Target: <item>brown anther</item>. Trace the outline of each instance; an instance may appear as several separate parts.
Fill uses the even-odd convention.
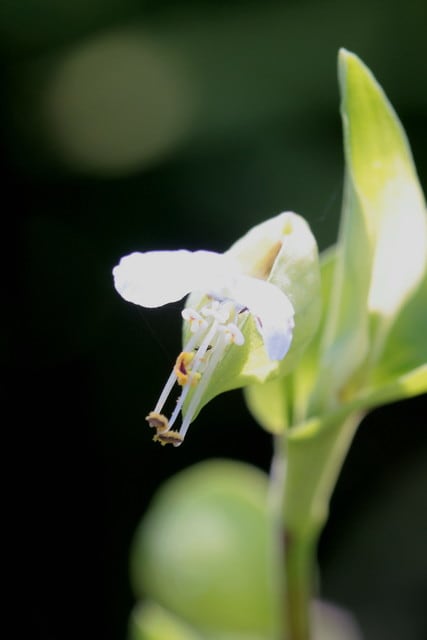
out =
[[[150,427],[156,429],[157,435],[168,431],[169,427],[169,423],[167,418],[162,414],[154,412],[150,412],[145,419],[148,423]]]
[[[180,445],[183,441],[183,437],[176,431],[171,430],[164,433],[158,433],[153,437],[153,441],[158,442],[163,446],[167,444],[171,444],[176,447]]]

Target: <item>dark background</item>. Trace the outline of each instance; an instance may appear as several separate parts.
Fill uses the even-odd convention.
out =
[[[205,409],[180,450],[153,445],[143,417],[153,406],[180,345],[179,305],[148,312],[124,303],[112,288],[111,270],[120,256],[133,250],[186,247],[223,250],[252,225],[287,208],[307,217],[323,249],[335,240],[340,207],[343,164],[336,67],[337,50],[342,45],[360,55],[384,87],[408,131],[423,188],[427,187],[427,51],[425,2],[337,1],[144,2],[140,0],[4,0],[0,10],[3,158],[4,315],[8,322],[4,343],[7,395],[13,407],[4,429],[14,435],[8,485],[18,518],[12,520],[19,551],[12,558],[18,585],[12,595],[21,612],[15,623],[19,636],[49,640],[83,638],[124,639],[132,598],[128,577],[128,552],[133,532],[159,482],[196,461],[220,455],[250,461],[268,470],[272,442],[249,417],[239,391],[220,396]],[[426,469],[427,456],[426,397],[377,410],[366,419],[357,435],[333,499],[331,516],[320,545],[322,595],[354,611],[368,640],[421,640],[427,636]]]

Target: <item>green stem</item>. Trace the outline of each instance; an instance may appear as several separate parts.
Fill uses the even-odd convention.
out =
[[[300,535],[300,531],[291,531],[283,521],[283,508],[284,502],[287,464],[286,455],[286,435],[275,437],[275,452],[270,477],[270,494],[276,526],[277,539],[281,544],[280,550],[284,572],[281,584],[281,612],[282,616],[280,636],[281,640],[310,640],[310,602],[313,595],[313,581],[315,562],[316,539],[309,535]]]
[[[283,587],[284,613],[284,622],[282,636],[285,640],[310,640],[310,605],[314,592],[314,581],[316,566],[316,548],[318,538],[327,518],[330,498],[361,415],[356,413],[345,416],[326,417],[308,422],[303,428],[295,427],[276,439],[276,447],[271,477],[276,517],[281,517],[281,531],[285,541],[283,552],[283,560],[285,568],[285,578]]]
[[[313,596],[313,584],[315,560],[315,543],[312,539],[296,535],[291,532],[285,532],[285,565],[286,587],[285,601],[286,621],[286,640],[310,640],[310,603]]]

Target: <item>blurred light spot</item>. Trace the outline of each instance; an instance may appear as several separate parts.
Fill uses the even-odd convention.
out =
[[[128,30],[102,36],[81,46],[64,57],[51,76],[43,107],[49,133],[54,145],[67,163],[85,171],[110,174],[125,173],[151,163],[174,148],[183,138],[188,131],[191,119],[192,103],[189,83],[184,70],[170,51],[147,39],[142,32]]]
[[[361,632],[354,618],[350,612],[335,605],[322,601],[317,600],[312,602],[312,612],[313,640],[363,640]]]

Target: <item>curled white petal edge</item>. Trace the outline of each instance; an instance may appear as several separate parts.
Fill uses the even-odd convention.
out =
[[[243,307],[247,307],[255,318],[257,327],[260,333],[270,360],[282,360],[289,350],[292,340],[294,324],[294,309],[288,297],[276,286],[268,282],[247,276],[240,276],[235,278],[233,283],[229,288],[230,297]]]

